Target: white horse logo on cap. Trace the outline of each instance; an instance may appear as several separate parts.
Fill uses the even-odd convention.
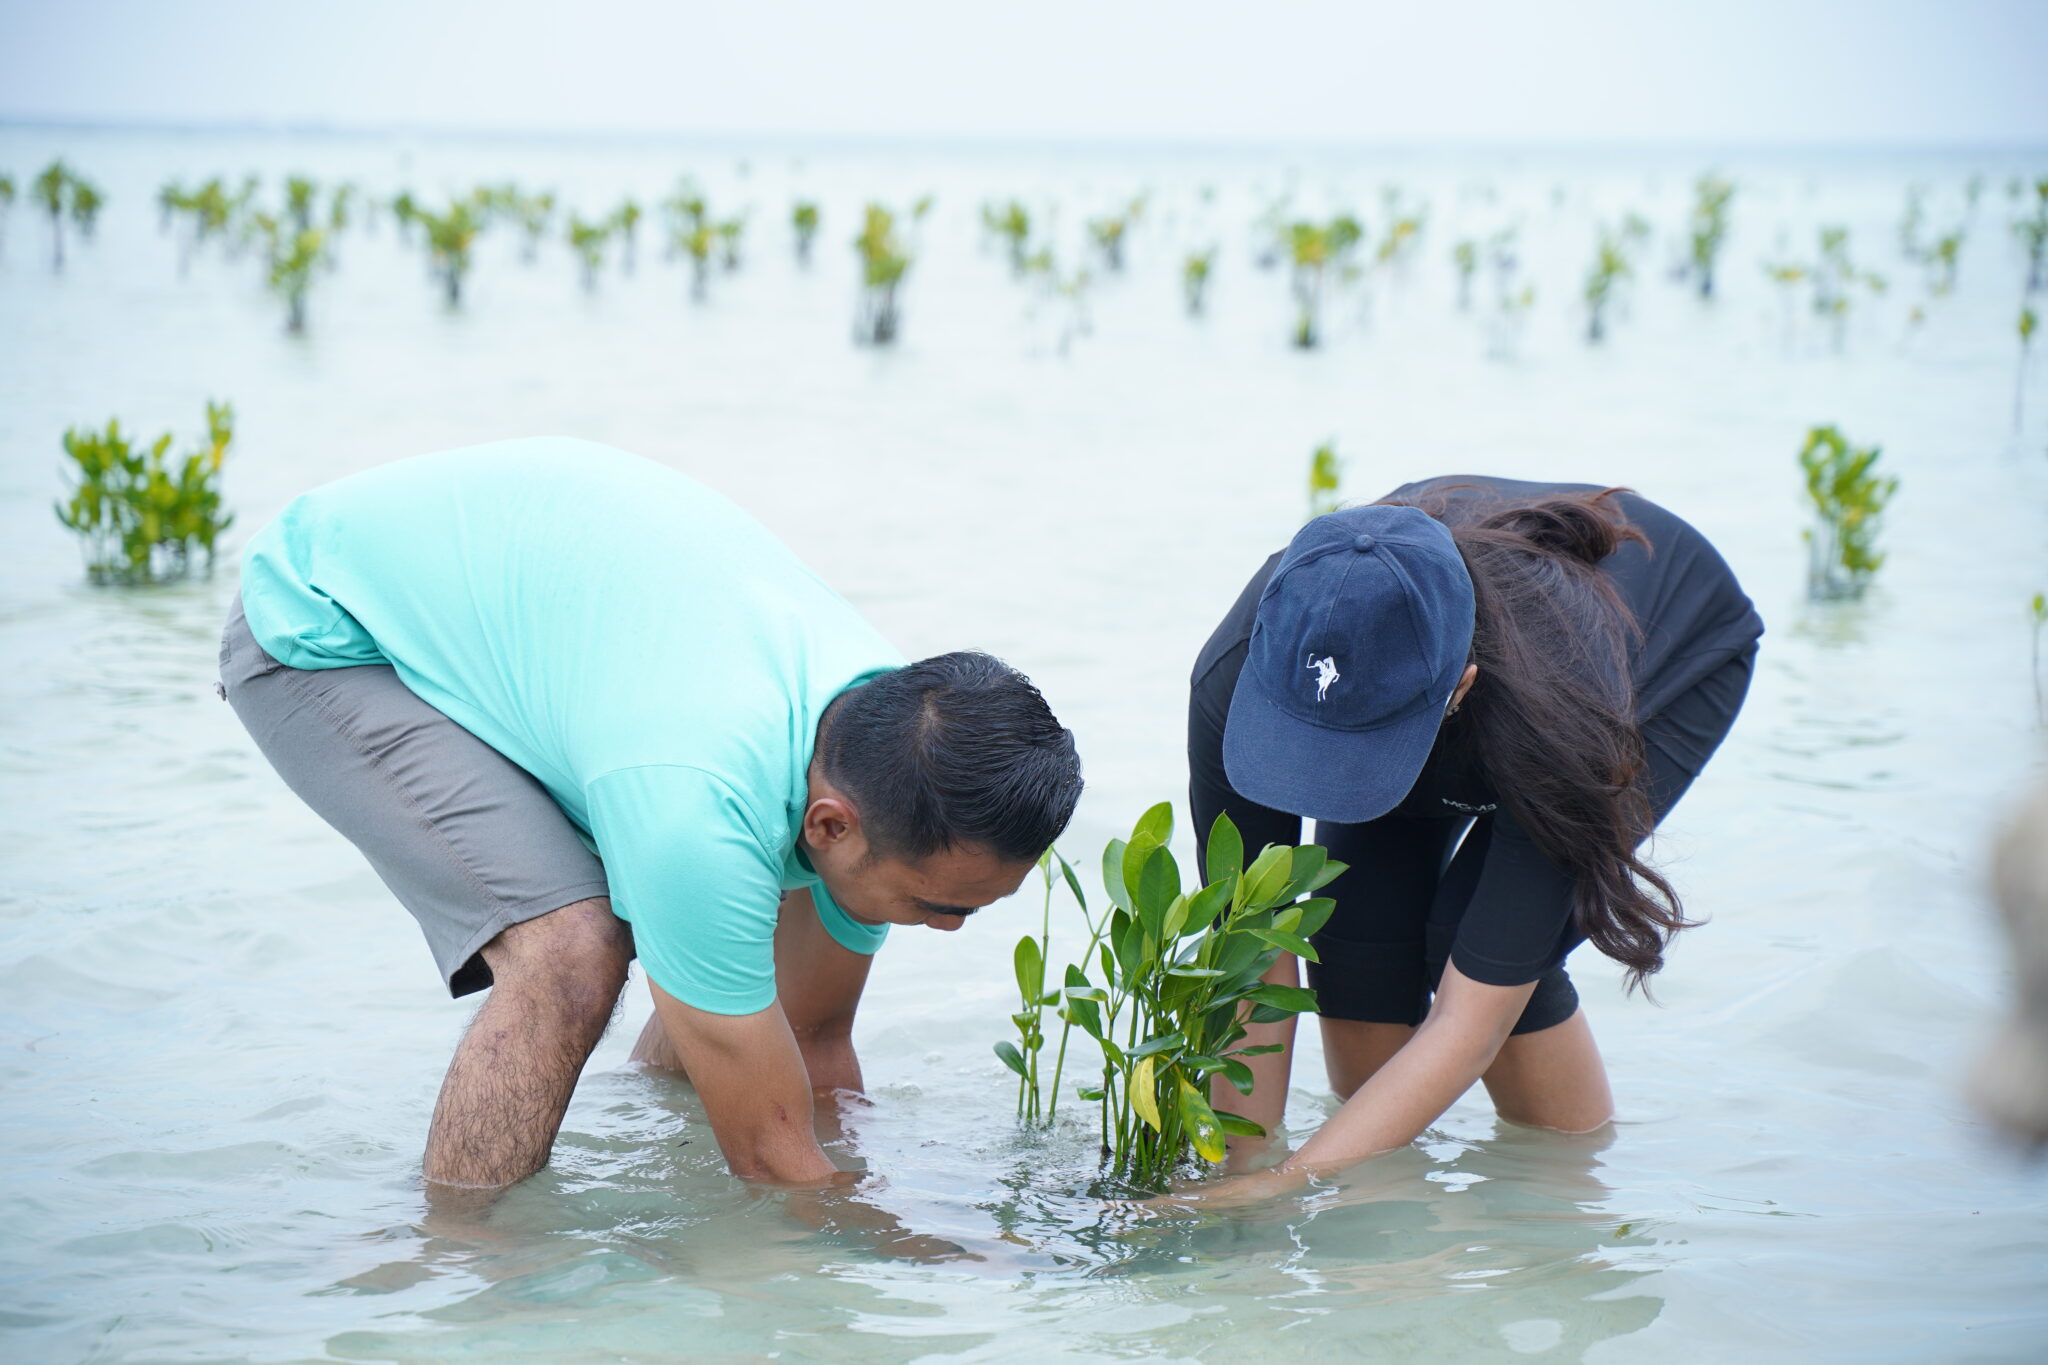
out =
[[[1316,699],[1319,703],[1323,701],[1330,686],[1339,679],[1340,675],[1336,667],[1333,656],[1317,659],[1311,656],[1307,667],[1317,672],[1317,692]]]

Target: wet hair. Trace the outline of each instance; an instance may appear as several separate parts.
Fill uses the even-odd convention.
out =
[[[1578,929],[1599,951],[1625,965],[1631,991],[1661,968],[1670,936],[1691,925],[1671,884],[1639,855],[1656,822],[1645,784],[1645,747],[1636,719],[1627,660],[1641,629],[1598,564],[1626,543],[1650,544],[1612,501],[1623,489],[1503,503],[1460,525],[1443,516],[1447,505],[1424,498],[1415,504],[1447,525],[1476,591],[1472,661],[1480,670],[1458,715],[1449,721],[1455,742],[1467,744],[1501,801],[1542,852],[1574,877],[1573,910]]]
[[[1084,783],[1071,732],[1061,726],[1030,679],[995,657],[970,650],[926,658],[848,690],[833,701],[820,721],[816,759],[826,777],[857,803],[871,856],[918,860],[949,848],[981,847],[1010,862],[1036,861],[1070,820]]]

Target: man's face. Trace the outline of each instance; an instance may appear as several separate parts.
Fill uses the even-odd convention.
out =
[[[818,870],[832,897],[849,916],[865,924],[919,925],[947,931],[960,929],[968,915],[1015,892],[1035,865],[1004,861],[983,850],[956,847],[915,861],[886,857],[859,857],[833,868],[830,859],[818,859]]]

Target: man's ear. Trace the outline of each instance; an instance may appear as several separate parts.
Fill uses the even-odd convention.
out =
[[[803,821],[803,834],[806,843],[813,848],[832,848],[859,834],[860,826],[858,813],[851,803],[837,795],[825,795],[813,800],[806,809]]]

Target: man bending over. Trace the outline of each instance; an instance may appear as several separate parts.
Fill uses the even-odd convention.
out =
[[[452,1059],[431,1123],[423,1169],[430,1185],[502,1187],[544,1166],[581,1068],[608,1024],[636,951],[646,970],[657,1013],[640,1053],[688,1071],[731,1169],[743,1178],[810,1184],[835,1174],[813,1133],[813,1091],[861,1088],[849,1032],[873,954],[893,924],[956,930],[973,911],[1013,892],[1068,821],[1083,784],[1072,740],[1027,678],[985,654],[958,652],[907,665],[857,613],[746,513],[683,475],[614,448],[554,438],[499,443],[399,461],[304,494],[250,542],[221,654],[223,693],[284,781],[358,848],[419,922],[452,996],[492,989]]]

